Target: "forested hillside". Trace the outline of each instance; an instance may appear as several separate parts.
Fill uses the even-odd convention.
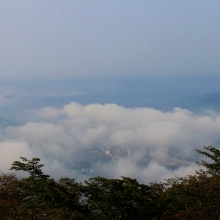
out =
[[[93,219],[97,220],[112,219],[137,220],[154,219],[220,219],[220,151],[212,146],[204,147],[204,151],[196,151],[213,160],[212,164],[202,160],[199,164],[205,166],[206,170],[198,170],[195,175],[191,175],[184,177],[177,177],[168,179],[161,183],[141,184],[137,180],[126,177],[119,179],[108,179],[101,177],[94,177],[87,180],[83,183],[76,183],[74,179],[62,178],[58,181],[43,173],[41,169],[43,165],[39,163],[41,159],[35,158],[31,160],[21,157],[21,161],[17,161],[13,162],[11,169],[15,171],[22,170],[30,173],[27,178],[18,179],[15,173],[1,173],[0,178],[0,219],[6,220],[13,219],[75,219]]]

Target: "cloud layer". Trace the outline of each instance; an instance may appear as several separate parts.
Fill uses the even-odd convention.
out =
[[[67,176],[80,180],[87,177],[78,174],[64,165],[64,162],[71,164],[74,153],[80,150],[98,147],[102,149],[106,149],[117,148],[131,151],[131,158],[122,157],[118,159],[113,163],[100,164],[98,161],[93,167],[109,177],[119,178],[121,176],[128,176],[136,178],[142,182],[161,181],[165,178],[172,177],[175,175],[186,175],[192,173],[199,168],[192,160],[199,159],[194,150],[200,148],[205,145],[214,145],[218,148],[220,128],[220,115],[213,112],[207,112],[204,114],[194,114],[186,109],[174,108],[172,112],[164,112],[149,108],[126,108],[113,104],[92,104],[84,106],[77,103],[71,103],[61,108],[44,108],[32,111],[27,123],[19,126],[13,126],[2,129],[0,135],[0,164],[1,170],[6,172],[12,162],[22,156],[30,158],[35,157],[39,157],[45,165],[45,171],[54,177]],[[187,161],[186,165],[173,170],[169,169],[164,165],[170,160]],[[147,159],[145,158],[149,158],[145,166],[139,166],[138,161]]]

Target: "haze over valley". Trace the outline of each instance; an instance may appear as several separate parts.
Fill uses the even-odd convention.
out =
[[[17,160],[20,155],[30,158],[35,157],[41,158],[45,166],[45,171],[57,178],[62,175],[69,176],[82,180],[88,177],[100,175],[117,178],[121,176],[128,176],[136,178],[141,181],[160,181],[174,175],[184,175],[194,171],[200,167],[194,163],[201,159],[194,150],[206,145],[218,146],[219,142],[220,122],[218,103],[218,79],[209,79],[209,85],[206,79],[192,79],[188,80],[176,79],[166,79],[161,83],[162,79],[110,79],[60,81],[29,82],[25,81],[12,84],[1,84],[9,86],[1,92],[1,133],[0,152],[2,157],[1,164],[2,170],[6,171],[12,161]],[[211,100],[213,104],[212,108],[204,102],[200,101],[200,97],[210,96],[214,94]],[[191,109],[184,108],[193,98]],[[200,109],[198,112],[198,101],[201,102]],[[179,101],[181,108],[175,105]]]

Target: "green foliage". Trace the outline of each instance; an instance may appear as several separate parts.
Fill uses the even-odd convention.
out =
[[[20,190],[18,189],[16,183],[17,183],[17,179],[14,174],[5,174],[1,172],[0,175],[0,211],[1,209],[0,215],[0,219],[13,219],[15,215],[15,211],[19,204],[19,200],[20,202],[22,198]]]
[[[205,145],[204,148],[207,151],[195,150],[199,153],[206,156],[207,157],[214,161],[214,163],[209,163],[203,160],[200,162],[197,163],[199,164],[206,167],[209,171],[210,173],[215,174],[220,174],[220,150],[217,149],[211,146],[206,147]]]
[[[163,183],[140,184],[137,180],[126,177],[119,179],[109,179],[98,176],[86,180],[83,184],[75,182],[74,179],[62,178],[58,181],[53,180],[49,175],[45,175],[41,169],[43,165],[39,163],[41,159],[35,158],[31,160],[21,157],[22,162],[16,161],[13,163],[11,169],[17,171],[25,171],[29,173],[28,178],[17,179],[15,174],[8,174],[0,173],[0,219],[8,220],[17,219],[22,220],[37,219],[42,220],[57,219],[61,220],[65,219],[100,220],[114,220],[118,219],[125,220],[175,220],[181,220],[196,219],[205,220],[210,219],[216,220],[220,218],[220,151],[211,146],[203,148],[207,151],[196,150],[200,153],[213,160],[213,163],[209,163],[202,160],[199,164],[204,165],[209,171],[198,170],[195,175],[191,175],[184,177],[178,177],[165,180]]]
[[[39,219],[48,219],[48,217],[52,219],[72,219],[72,215],[77,215],[78,213],[83,212],[83,207],[79,203],[79,193],[77,188],[78,184],[72,179],[66,178],[62,178],[57,182],[53,179],[49,178],[49,175],[44,174],[41,169],[43,165],[39,163],[40,159],[36,158],[29,160],[21,156],[23,162],[15,161],[12,165],[11,170],[22,171],[27,171],[30,177],[21,179],[17,182],[17,186],[22,193],[23,191],[23,199],[18,208],[17,211],[23,218],[28,219],[32,219],[33,217]]]
[[[20,171],[18,170],[27,171],[30,175],[30,177],[36,179],[36,178],[39,179],[45,180],[49,178],[49,175],[44,175],[41,169],[44,165],[43,164],[39,164],[40,159],[38,158],[33,158],[32,160],[28,160],[24,157],[19,157],[24,161],[23,163],[19,161],[14,161],[10,170]]]
[[[101,177],[94,177],[86,181],[82,191],[85,198],[85,202],[87,203],[93,217],[98,217],[106,219],[148,219],[148,217],[154,213],[154,208],[151,204],[152,199],[151,190],[150,186],[138,183],[137,180],[126,177],[122,177],[122,179],[108,179]]]
[[[201,170],[196,172],[196,175],[190,175],[186,177],[182,177],[169,179],[164,184],[167,185],[167,189],[164,191],[162,200],[164,200],[167,205],[165,210],[163,214],[163,219],[205,219],[219,219],[220,211],[220,176],[216,175],[211,177],[208,172]]]

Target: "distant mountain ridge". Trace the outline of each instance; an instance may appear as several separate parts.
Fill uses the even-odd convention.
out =
[[[171,100],[170,100],[165,103],[164,104],[164,108],[169,108],[169,106],[184,108],[194,112],[199,112],[207,110],[220,111],[220,91],[215,91],[217,92],[213,92],[199,95],[187,96],[179,99]]]

